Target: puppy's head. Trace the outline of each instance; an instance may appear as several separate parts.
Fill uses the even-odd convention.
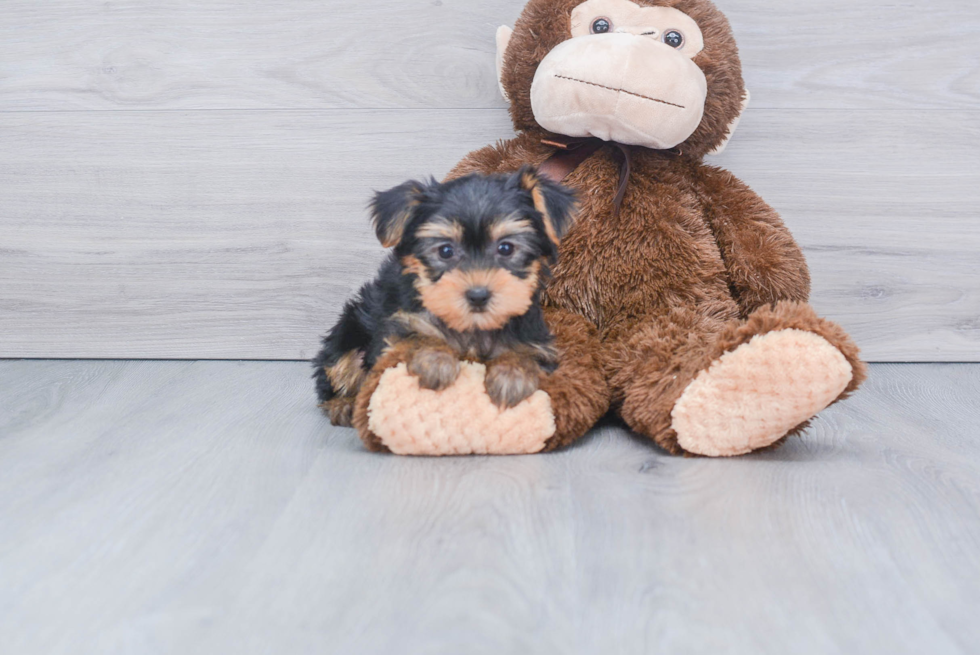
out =
[[[426,183],[412,181],[376,195],[372,205],[373,221],[380,241],[387,247],[394,247],[406,275],[411,275],[424,307],[456,331],[501,329],[511,318],[527,313],[547,278],[549,267],[556,260],[559,241],[573,222],[576,205],[572,192],[543,178],[527,167],[514,174],[486,176],[472,175],[443,184],[432,180]]]

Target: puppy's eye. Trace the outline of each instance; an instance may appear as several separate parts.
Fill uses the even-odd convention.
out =
[[[504,257],[509,257],[514,254],[515,250],[515,246],[509,242],[503,242],[498,245],[497,251],[500,256]]]
[[[663,42],[667,45],[673,48],[680,48],[684,42],[684,37],[678,30],[668,30],[663,37]]]
[[[612,27],[611,22],[605,18],[596,18],[591,25],[591,32],[594,34],[602,34],[610,32]]]
[[[440,258],[444,260],[448,260],[453,258],[455,254],[455,250],[453,246],[448,244],[446,244],[439,247],[438,252]]]

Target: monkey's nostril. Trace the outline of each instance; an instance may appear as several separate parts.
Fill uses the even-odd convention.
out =
[[[491,294],[490,290],[485,287],[474,287],[469,289],[464,293],[467,300],[474,309],[481,309],[485,307],[489,301]]]

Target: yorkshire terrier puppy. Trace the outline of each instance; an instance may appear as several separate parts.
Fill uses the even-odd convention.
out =
[[[533,169],[525,168],[513,175],[472,175],[445,183],[410,181],[375,196],[371,205],[373,224],[381,244],[394,249],[374,279],[346,304],[339,320],[323,341],[323,349],[313,361],[318,398],[335,425],[350,426],[356,394],[376,361],[391,348],[401,348],[408,353],[407,368],[423,388],[440,391],[453,384],[460,371],[460,359],[487,365],[486,389],[492,401],[501,408],[514,407],[537,390],[541,376],[557,368],[557,358],[539,301],[557,256],[557,245],[574,218],[576,202],[571,191],[539,176]]]

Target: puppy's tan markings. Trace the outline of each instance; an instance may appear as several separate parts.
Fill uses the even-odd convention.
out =
[[[514,407],[538,390],[541,372],[536,363],[510,354],[490,363],[485,382],[486,391],[492,402],[503,410]]]
[[[355,401],[354,397],[336,397],[321,404],[320,407],[326,411],[333,425],[341,427],[352,427],[352,421],[354,405]]]
[[[522,218],[519,215],[514,214],[495,220],[490,229],[490,235],[492,240],[496,241],[522,234],[534,233],[534,228],[532,224],[529,220]]]
[[[540,365],[546,365],[557,366],[560,358],[558,350],[553,344],[527,344],[521,343],[509,347],[509,351],[505,351],[493,353],[493,356],[498,358],[509,352],[516,356],[536,363]]]
[[[408,365],[408,372],[417,377],[422,388],[439,391],[449,387],[458,377],[461,369],[461,365],[456,355],[446,349],[427,347],[421,347],[412,357]]]
[[[360,388],[367,374],[364,368],[364,353],[357,351],[350,351],[342,357],[334,366],[324,368],[333,389],[341,396],[355,396]]]
[[[430,312],[442,320],[451,328],[458,331],[464,331],[472,328],[470,308],[464,294],[472,285],[469,283],[467,274],[459,270],[453,270],[442,276],[437,282],[424,286],[416,285],[421,297],[423,306]]]
[[[544,194],[540,186],[540,180],[533,172],[527,171],[521,177],[521,187],[530,192],[532,197],[532,201],[535,208],[542,216],[546,234],[555,245],[559,244],[560,240],[554,227],[552,219],[548,211]]]
[[[414,274],[418,278],[413,285],[421,292],[422,288],[430,285],[431,281],[429,280],[427,270],[425,266],[418,258],[413,255],[406,255],[401,261],[404,275]]]
[[[425,238],[444,239],[458,242],[462,240],[463,236],[463,227],[459,223],[446,219],[434,219],[427,222],[418,229],[415,234],[421,238]]]
[[[401,242],[406,227],[413,213],[415,208],[420,202],[415,199],[411,199],[407,204],[405,208],[394,217],[383,233],[379,233],[379,237],[383,247],[388,248],[393,247]],[[377,230],[377,221],[375,221],[375,226]]]
[[[530,307],[539,282],[540,262],[534,262],[527,279],[520,279],[504,269],[494,269],[469,271],[455,270],[446,274],[435,283],[418,288],[425,308],[444,321],[451,329],[459,331],[476,330],[494,330],[502,328],[512,317],[523,315]],[[464,295],[468,289],[482,286],[488,288],[492,294],[485,311],[474,313]]]
[[[392,319],[400,324],[410,332],[416,335],[438,341],[446,341],[446,336],[440,328],[432,323],[431,318],[425,314],[414,313],[403,311],[399,311],[394,314]]]

